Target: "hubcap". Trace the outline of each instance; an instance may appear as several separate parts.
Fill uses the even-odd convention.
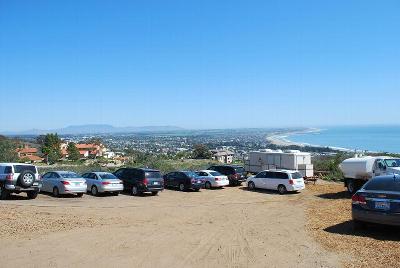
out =
[[[97,194],[97,190],[96,187],[93,187],[92,190],[92,194],[95,195]]]
[[[182,184],[180,184],[180,190],[183,191],[184,189],[184,185]]]
[[[29,184],[33,182],[33,178],[32,174],[28,174],[30,173],[26,174],[25,174],[23,178],[23,179],[26,184]]]
[[[132,189],[132,194],[135,195],[137,194],[137,189],[138,188],[134,187]]]
[[[209,189],[211,188],[211,185],[208,181],[206,184],[206,188]]]

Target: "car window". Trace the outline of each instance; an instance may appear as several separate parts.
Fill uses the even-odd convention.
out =
[[[14,173],[12,171],[12,167],[10,166],[6,166],[4,170],[4,174],[9,174]]]
[[[364,187],[365,190],[376,191],[396,191],[400,192],[400,179],[394,179],[390,178],[390,179],[377,178],[369,181]]]
[[[41,177],[44,179],[52,178],[51,177],[52,173],[50,172],[45,174]]]
[[[257,178],[266,178],[266,172],[261,172],[257,174],[256,177]]]
[[[245,173],[245,171],[243,167],[235,167],[234,169],[236,173]]]
[[[275,178],[275,172],[266,172],[265,176],[267,177],[265,178]]]
[[[14,172],[17,173],[22,173],[24,171],[30,171],[34,173],[37,173],[36,168],[35,166],[29,165],[14,165]]]
[[[299,179],[303,178],[302,174],[298,172],[294,173],[291,174],[293,180],[294,179]]]
[[[62,177],[65,178],[79,178],[81,177],[77,174],[73,172],[69,172],[65,173],[62,173]]]
[[[118,178],[114,175],[110,173],[101,173],[100,176],[101,179],[116,179]]]
[[[160,172],[158,171],[146,171],[145,173],[145,177],[148,178],[157,178],[157,179],[162,177]]]
[[[210,171],[212,172],[209,172],[211,176],[220,176],[223,174],[219,174],[221,173],[214,171]]]
[[[120,170],[117,170],[114,174],[118,177],[122,178],[124,170],[122,169],[118,169]]]
[[[287,179],[289,178],[287,173],[283,172],[275,172],[275,174],[276,178],[281,179]]]
[[[208,177],[209,175],[205,172],[196,172],[197,175],[203,177]]]

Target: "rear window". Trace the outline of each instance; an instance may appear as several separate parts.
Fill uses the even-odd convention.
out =
[[[36,168],[35,166],[29,165],[14,165],[14,172],[17,173],[22,173],[24,171],[30,171],[34,173],[37,173]]]
[[[218,172],[212,171],[214,172],[210,172],[209,171],[210,175],[215,176],[220,176],[222,175]]]
[[[298,172],[294,173],[292,173],[292,179],[299,179],[303,178],[302,174]]]
[[[102,173],[104,174],[100,174],[100,178],[103,179],[110,179],[110,180],[114,179],[118,179],[116,176],[110,173]]]
[[[145,177],[148,178],[161,178],[161,173],[157,171],[147,171],[149,172],[145,172]]]
[[[242,167],[236,167],[234,168],[236,173],[244,173],[245,171],[246,170]]]
[[[287,173],[279,172],[275,172],[275,178],[282,179],[288,179],[288,175]]]
[[[189,172],[185,172],[183,173],[189,177],[198,177],[198,175],[194,172],[193,172],[187,171]]]
[[[61,173],[60,175],[64,178],[80,178],[80,176],[78,174],[71,172],[67,173]]]
[[[394,179],[387,179],[377,178],[371,180],[366,184],[364,188],[365,190],[376,191],[396,191],[400,192],[400,179],[398,178]]]
[[[10,166],[6,166],[4,172],[4,174],[11,174],[12,172],[12,167]]]

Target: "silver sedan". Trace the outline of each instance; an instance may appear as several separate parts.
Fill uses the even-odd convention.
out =
[[[103,172],[93,172],[89,173],[86,173],[81,176],[86,179],[87,185],[87,191],[91,192],[92,195],[97,196],[101,193],[105,193],[107,192],[115,194],[113,195],[118,195],[122,190],[123,192],[123,185],[122,181],[117,178],[116,176],[111,173]]]
[[[76,194],[78,197],[82,197],[85,192],[86,194],[87,187],[86,180],[79,175],[73,172],[67,171],[52,171],[54,172],[49,172],[43,175],[42,180],[42,185],[41,192],[47,192],[52,193],[56,197],[63,194]]]

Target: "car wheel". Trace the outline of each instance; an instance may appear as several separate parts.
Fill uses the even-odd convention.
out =
[[[118,196],[119,194],[119,192],[114,192],[113,194],[114,196]]]
[[[185,187],[184,184],[180,183],[182,184],[179,184],[179,190],[181,191],[185,191]]]
[[[283,185],[279,185],[278,187],[278,191],[280,195],[286,194],[287,192],[287,190],[285,186]]]
[[[366,228],[366,224],[363,222],[357,220],[353,220],[353,230],[362,230]]]
[[[350,194],[354,194],[356,192],[355,188],[356,189],[354,180],[348,180],[347,183],[347,189]]]
[[[59,189],[56,187],[54,187],[53,189],[53,193],[52,191],[54,197],[59,197],[60,193],[59,195]]]
[[[157,196],[158,195],[158,191],[155,191],[151,192],[152,196]]]
[[[140,195],[139,194],[139,192],[137,187],[135,186],[133,186],[131,190],[131,194],[134,196]]]
[[[35,180],[35,174],[32,172],[28,170],[24,171],[23,171],[18,178],[18,181],[20,185],[24,188],[28,188],[32,186]]]
[[[207,181],[205,184],[205,188],[207,189],[211,189],[212,188],[211,183]]]
[[[85,193],[77,193],[77,197],[82,198],[84,194]]]
[[[195,192],[199,192],[201,190],[199,188],[195,188],[194,190]]]
[[[10,194],[10,192],[2,187],[0,187],[0,200],[7,200],[9,198]]]
[[[91,190],[91,194],[94,196],[98,196],[99,192],[98,194],[98,190],[96,186],[92,186]]]
[[[36,199],[38,195],[38,191],[28,191],[27,194],[28,199]]]
[[[248,189],[253,191],[253,189],[254,191],[256,187],[255,186],[254,182],[250,181],[248,184]]]

